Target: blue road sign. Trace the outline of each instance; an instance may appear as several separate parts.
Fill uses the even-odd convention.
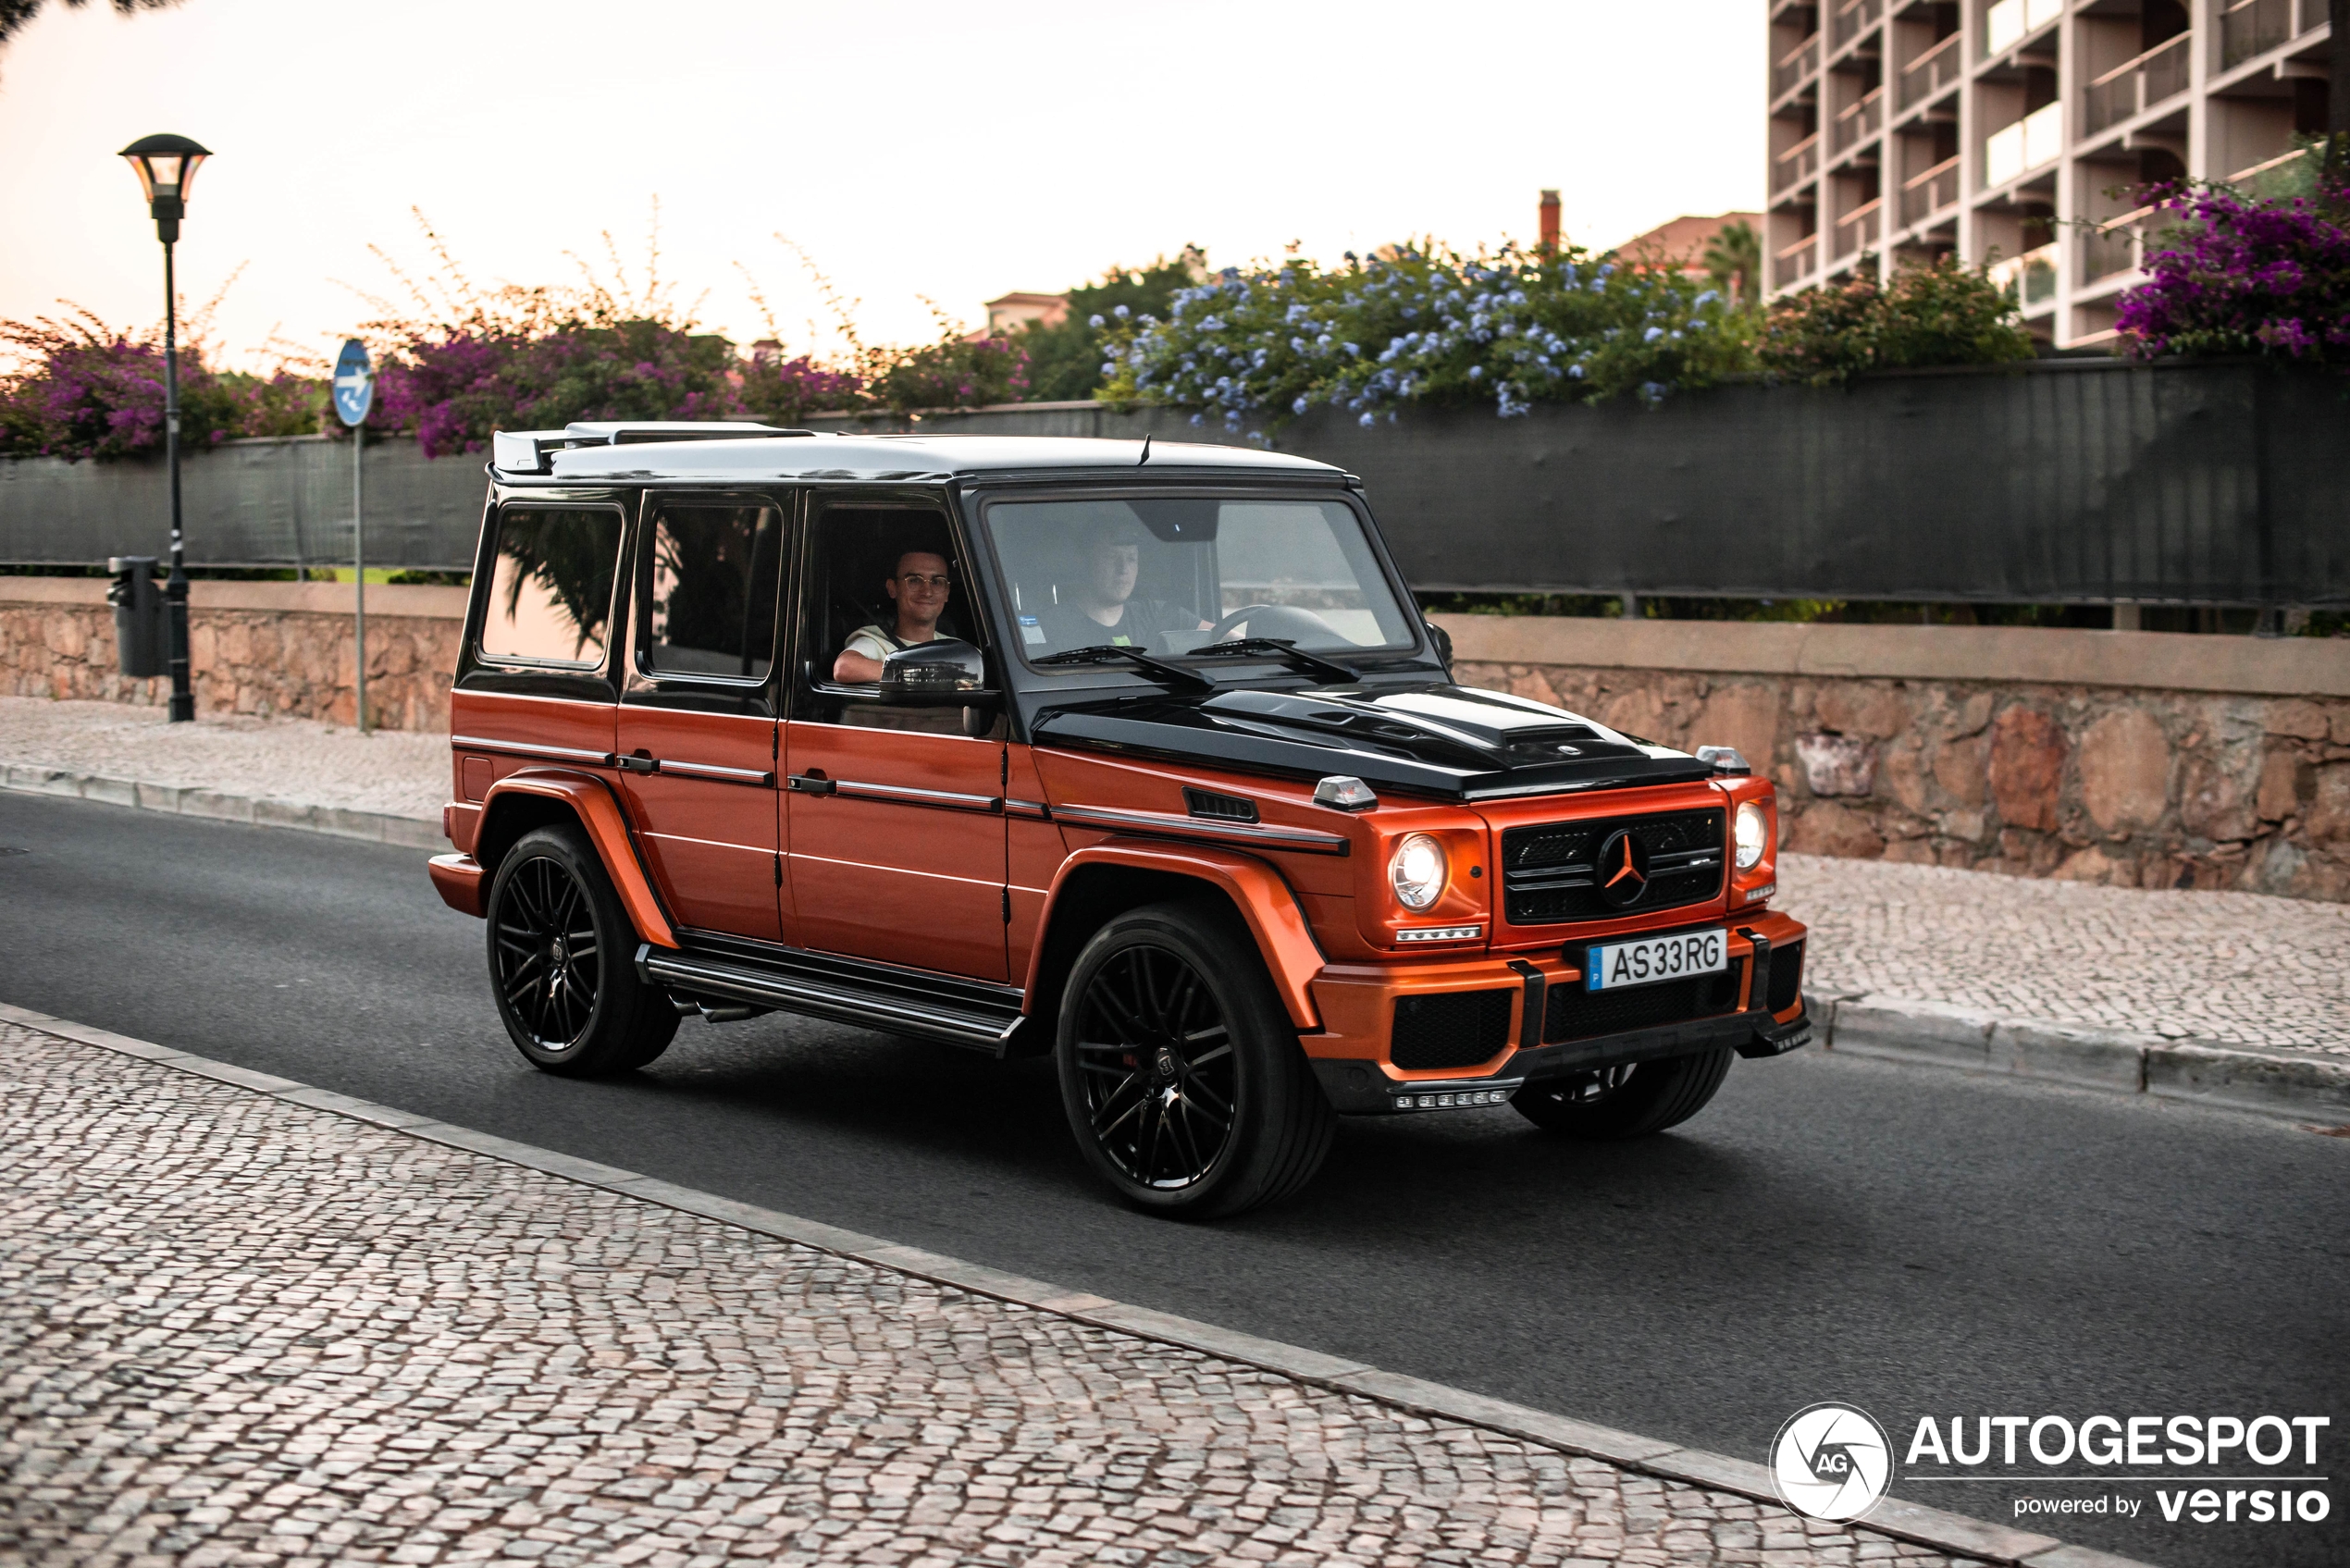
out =
[[[373,381],[368,355],[361,340],[354,339],[344,342],[337,361],[332,382],[334,406],[339,416],[346,426],[358,426],[365,420],[372,403]]]

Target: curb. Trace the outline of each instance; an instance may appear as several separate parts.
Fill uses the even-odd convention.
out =
[[[421,819],[93,775],[36,764],[0,764],[0,788],[25,793],[77,797],[109,804],[262,826],[287,828],[416,848],[446,849],[448,842],[438,821]]]
[[[790,1242],[1000,1301],[1248,1366],[1412,1414],[1473,1426],[1636,1473],[1719,1490],[1783,1509],[1765,1467],[1756,1463],[1602,1426],[1451,1387],[1379,1370],[1368,1364],[1060,1287],[676,1185],[584,1158],[550,1151],[2,1003],[0,1020],[209,1079]],[[2006,1568],[2148,1568],[2145,1563],[1887,1496],[1864,1518],[1846,1525]]]
[[[1806,994],[1807,1009],[1822,1028],[1823,1048],[1831,1052],[2014,1077],[2300,1120],[2321,1116],[2350,1123],[2350,1059],[2282,1055],[2206,1042],[2020,1019],[1942,1004],[1874,995],[1826,997]]]

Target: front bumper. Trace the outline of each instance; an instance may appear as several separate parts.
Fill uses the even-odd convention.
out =
[[[1333,1107],[1343,1114],[1377,1115],[1498,1103],[1528,1083],[1729,1046],[1749,1058],[1781,1055],[1808,1043],[1812,1030],[1800,994],[1782,1010],[1768,1007],[1774,954],[1784,960],[1790,946],[1806,939],[1806,927],[1783,915],[1728,920],[1730,962],[1738,972],[1737,1004],[1731,1010],[1567,1040],[1542,1040],[1546,995],[1556,985],[1580,992],[1582,973],[1565,955],[1581,951],[1581,941],[1565,949],[1426,966],[1331,967],[1313,986],[1329,1031],[1301,1037],[1315,1072]],[[1504,985],[1515,989],[1505,1046],[1487,1060],[1464,1068],[1414,1070],[1396,1067],[1391,1048],[1391,1025],[1400,998],[1466,992],[1493,993]]]

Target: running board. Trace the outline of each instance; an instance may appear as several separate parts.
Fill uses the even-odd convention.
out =
[[[730,943],[724,952],[699,944],[685,949],[662,949],[641,944],[635,962],[642,981],[693,998],[715,998],[925,1038],[1002,1056],[1022,1019],[1020,991],[946,976],[760,945]]]

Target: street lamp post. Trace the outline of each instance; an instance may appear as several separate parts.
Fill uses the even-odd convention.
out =
[[[170,499],[170,569],[166,587],[169,636],[169,669],[172,686],[168,717],[173,722],[194,719],[189,650],[188,581],[184,568],[179,447],[179,423],[176,352],[176,307],[173,252],[192,177],[210,152],[191,139],[169,134],[145,136],[121,151],[142,184],[164,250],[166,297],[166,438]]]

